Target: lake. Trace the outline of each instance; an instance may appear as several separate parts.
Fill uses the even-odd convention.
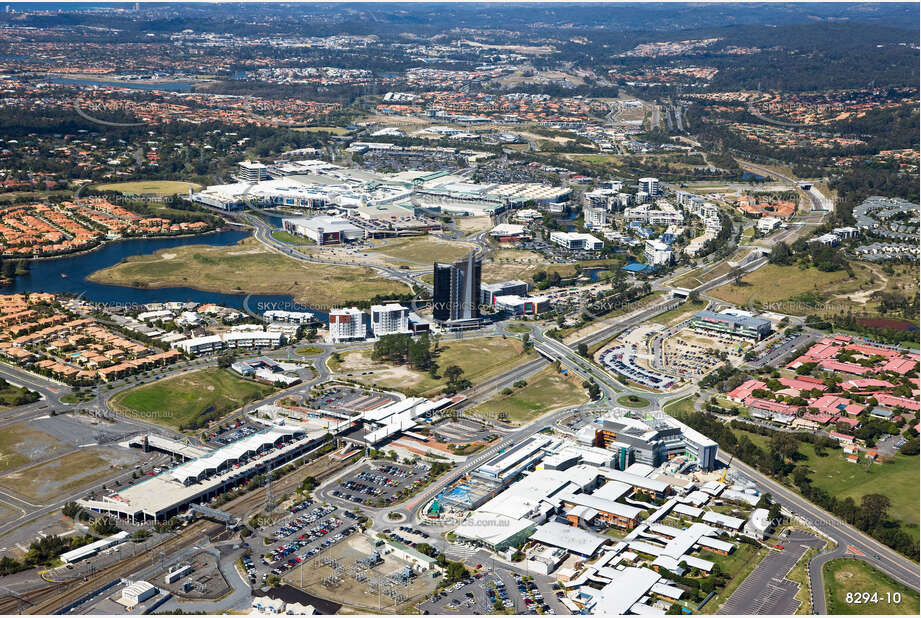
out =
[[[260,314],[272,309],[314,312],[320,320],[327,320],[328,314],[294,303],[291,295],[253,295],[212,292],[183,287],[148,289],[97,283],[85,279],[94,272],[112,266],[131,256],[151,254],[159,250],[191,245],[231,246],[250,236],[249,230],[227,230],[199,236],[125,240],[110,243],[92,252],[50,259],[31,261],[29,275],[17,277],[13,283],[3,287],[3,293],[42,292],[78,295],[90,302],[122,306],[174,301],[205,303],[212,303]]]

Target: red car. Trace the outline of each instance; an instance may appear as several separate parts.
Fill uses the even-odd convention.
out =
[[[784,548],[784,546],[780,544],[776,544],[775,547],[780,550],[783,550]]]

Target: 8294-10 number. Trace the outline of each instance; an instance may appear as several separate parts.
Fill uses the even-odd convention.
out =
[[[848,592],[845,596],[845,600],[847,604],[877,604],[881,602],[892,604],[899,604],[901,601],[901,594],[896,592],[880,594],[875,592]]]

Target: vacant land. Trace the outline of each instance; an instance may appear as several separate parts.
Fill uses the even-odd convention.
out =
[[[878,463],[870,465],[850,463],[845,459],[841,450],[829,450],[824,458],[817,456],[812,445],[800,443],[798,450],[806,458],[797,465],[804,465],[811,471],[812,484],[841,499],[851,497],[858,505],[865,494],[878,493],[889,497],[891,504],[889,511],[890,516],[904,523],[902,529],[917,539],[919,535],[919,495],[911,491],[905,491],[906,487],[916,488],[921,482],[917,458],[898,454],[890,463]],[[761,449],[770,451],[770,439],[751,432],[736,430],[737,437],[745,436]],[[666,407],[666,413],[671,411]]]
[[[190,188],[197,190],[201,189],[201,185],[193,183],[177,181],[164,181],[153,180],[149,181],[143,181],[116,183],[98,185],[96,189],[102,191],[117,191],[125,194],[169,196],[181,193],[187,193]]]
[[[827,610],[830,615],[889,615],[894,614],[919,615],[919,593],[895,581],[888,576],[862,561],[854,559],[838,559],[830,562],[824,566],[823,575],[826,590]],[[877,595],[877,602],[861,603],[848,602],[847,594],[865,592]]]
[[[330,361],[330,368],[340,373],[352,374],[353,379],[364,383],[397,390],[410,395],[433,395],[440,391],[447,382],[441,374],[448,367],[455,364],[463,370],[462,378],[466,378],[474,384],[535,358],[535,353],[523,354],[521,342],[516,339],[494,337],[462,340],[440,344],[436,358],[439,378],[434,378],[428,373],[415,370],[410,368],[372,360],[370,350],[359,350],[341,354],[341,362]],[[365,372],[372,372],[367,375],[360,375]]]
[[[513,249],[503,249],[495,252],[492,257],[484,262],[482,276],[484,282],[498,282],[515,279],[531,282],[534,273],[541,270],[549,273],[555,271],[562,277],[572,277],[576,271],[576,264],[547,263],[540,254],[529,251]]]
[[[176,287],[191,287],[208,291],[266,294],[291,294],[296,301],[308,306],[330,306],[380,295],[407,293],[410,289],[403,284],[381,277],[373,270],[359,266],[343,266],[300,262],[267,249],[253,238],[247,238],[236,245],[222,247],[191,245],[158,251],[151,255],[133,256],[114,266],[92,273],[90,280],[105,284],[153,288]]]
[[[588,397],[578,380],[561,374],[552,367],[547,367],[536,374],[526,379],[527,385],[521,388],[512,388],[512,393],[500,394],[476,407],[471,413],[478,415],[521,423],[528,422],[552,410],[569,406],[573,406],[586,402]]]
[[[0,472],[15,469],[35,461],[42,460],[65,451],[69,448],[61,441],[42,431],[31,427],[25,423],[20,423],[4,428],[0,433]]]
[[[39,399],[38,394],[29,390],[25,387],[19,387],[9,383],[0,378],[0,408],[9,407],[31,403]]]
[[[28,499],[40,502],[49,501],[59,497],[71,494],[79,489],[103,480],[121,470],[127,469],[137,458],[138,452],[98,447],[73,452],[0,478],[0,486]]]
[[[889,463],[873,464],[869,466],[851,463],[845,460],[840,451],[833,451],[825,457],[816,456],[812,447],[808,445],[802,445],[799,450],[808,457],[805,463],[813,473],[811,477],[814,485],[841,499],[851,497],[859,504],[862,496],[876,492],[890,497],[892,505],[889,511],[892,517],[909,524],[903,528],[917,538],[919,521],[919,494],[914,491],[904,491],[908,487],[917,488],[921,482],[918,465],[918,458],[899,454]]]
[[[768,264],[741,278],[741,286],[734,283],[724,284],[709,292],[710,295],[733,304],[743,306],[750,302],[773,303],[792,300],[796,297],[805,294],[822,294],[832,286],[850,278],[846,271],[824,272],[814,268],[801,269],[795,266],[783,266]],[[804,305],[800,307],[792,302],[790,307],[784,308],[787,313],[799,314],[809,312],[809,307]],[[779,281],[785,282],[782,286],[778,285]]]
[[[460,258],[474,250],[475,246],[469,243],[448,241],[434,237],[421,236],[388,241],[369,253],[378,253],[397,260],[427,265],[431,265],[434,261],[451,262]]]
[[[218,419],[250,402],[264,398],[275,391],[275,387],[239,378],[226,369],[211,368],[191,372],[136,387],[118,394],[110,402],[114,408],[131,416],[175,428],[197,428],[205,425],[208,420]]]
[[[695,302],[685,302],[675,308],[657,315],[651,319],[651,321],[668,326],[672,326],[689,318],[699,311],[703,310],[707,305],[706,301],[699,300]]]

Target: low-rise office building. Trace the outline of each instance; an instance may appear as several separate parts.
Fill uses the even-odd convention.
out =
[[[720,313],[704,310],[694,315],[691,321],[691,326],[696,329],[718,334],[722,334],[759,341],[771,332],[771,322],[765,319],[746,315]]]
[[[553,243],[570,250],[576,250],[595,251],[600,250],[603,246],[603,241],[589,234],[572,232],[564,232],[556,231],[551,233],[550,239]]]

